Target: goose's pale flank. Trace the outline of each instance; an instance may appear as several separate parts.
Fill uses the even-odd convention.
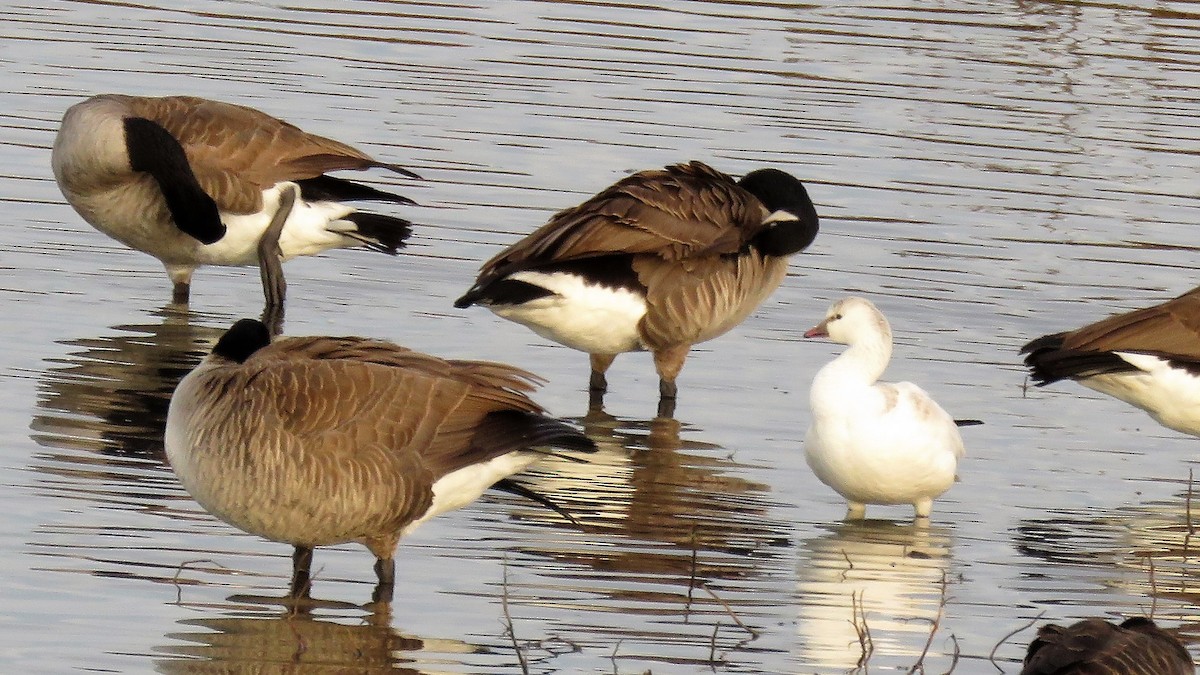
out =
[[[580,205],[555,214],[548,223],[486,262],[473,286],[454,305],[461,308],[477,303],[556,342],[591,355],[590,388],[597,396],[608,388],[605,373],[618,353],[651,350],[660,380],[660,412],[669,415],[677,393],[676,381],[691,345],[717,337],[740,323],[776,289],[786,274],[787,256],[807,248],[818,232],[818,215],[802,183],[782,170],[761,169],[736,180],[697,161],[630,175]]]
[[[1053,624],[1043,625],[1028,648],[1021,675],[1194,675],[1196,666],[1182,643],[1171,633],[1160,628],[1149,618],[1136,617],[1124,621],[1119,626],[1099,618],[1089,618],[1066,627]]]
[[[106,94],[84,100],[67,110],[52,149],[52,166],[58,185],[73,208],[92,226],[126,245],[161,260],[173,284],[173,301],[188,302],[192,273],[201,265],[257,265],[256,246],[287,192],[300,194],[285,214],[286,224],[278,241],[285,260],[334,248],[362,247],[395,254],[409,234],[411,223],[400,218],[357,211],[343,201],[376,200],[412,204],[407,198],[331,176],[326,172],[379,167],[415,178],[407,169],[378,161],[345,144],[307,132],[252,108],[188,96],[146,97]]]
[[[818,478],[848,500],[847,518],[864,518],[866,504],[913,504],[917,518],[929,517],[933,500],[948,490],[955,481],[958,461],[965,451],[955,420],[921,388],[909,382],[879,382],[892,356],[892,334],[887,318],[868,300],[853,296],[834,303],[820,323],[805,333],[805,338],[826,337],[849,348],[815,374],[810,391],[812,422],[805,440],[806,460]]]
[[[248,318],[235,324],[218,342],[212,353],[181,381],[170,402],[166,428],[166,455],[184,487],[207,511],[242,530],[295,546],[291,597],[306,596],[313,547],[355,541],[363,543],[377,557],[377,600],[389,600],[394,582],[393,554],[400,538],[431,517],[469,504],[489,487],[526,467],[551,448],[591,451],[595,445],[576,429],[549,417],[527,395],[538,381],[532,374],[501,364],[440,359],[385,342],[351,337],[288,337],[271,342],[266,326]]]
[[[1164,303],[1116,315],[1072,331],[1046,335],[1029,342],[1021,350],[1035,383],[1042,386],[1064,379],[1072,379],[1089,388],[1116,398],[1144,410],[1163,426],[1200,437],[1200,287]]]

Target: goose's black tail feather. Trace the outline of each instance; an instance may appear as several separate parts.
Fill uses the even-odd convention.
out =
[[[362,212],[354,212],[344,218],[355,223],[356,231],[340,233],[362,241],[367,248],[389,254],[394,255],[403,247],[412,230],[412,223],[408,220],[391,216]]]
[[[310,201],[349,201],[364,200],[379,201],[410,205],[416,205],[414,201],[406,197],[375,188],[367,185],[348,180],[326,175],[322,175],[314,178],[299,180],[295,182],[301,187],[301,194],[304,199]]]

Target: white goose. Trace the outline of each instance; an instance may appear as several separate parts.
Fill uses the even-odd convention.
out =
[[[917,518],[929,517],[933,499],[944,493],[955,482],[957,463],[965,451],[955,420],[921,388],[909,382],[889,383],[879,382],[892,354],[892,333],[886,318],[870,301],[856,296],[834,302],[824,320],[804,334],[806,338],[825,337],[850,347],[816,374],[809,394],[813,421],[805,440],[806,461],[819,479],[848,500],[847,518],[863,519],[867,504],[913,504]]]

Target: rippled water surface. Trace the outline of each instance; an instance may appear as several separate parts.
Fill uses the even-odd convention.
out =
[[[0,352],[0,570],[0,662],[5,672],[291,672],[404,669],[414,672],[585,672],[841,673],[872,670],[978,673],[1016,670],[1032,629],[1001,641],[1028,622],[1148,613],[1192,639],[1200,614],[1188,484],[1200,447],[1129,407],[1068,383],[1027,391],[1016,351],[1027,339],[1163,300],[1195,286],[1200,200],[1200,4],[1180,1],[839,3],[675,2],[227,2],[184,0],[160,5],[52,0],[0,7],[0,201],[0,302],[5,347]],[[181,489],[162,457],[161,431],[170,390],[232,321],[260,310],[256,270],[206,268],[197,274],[190,313],[168,306],[169,285],[158,263],[93,231],[62,200],[49,171],[49,148],[62,111],[84,96],[104,92],[198,95],[251,105],[418,171],[425,181],[371,176],[423,205],[397,210],[419,223],[407,253],[396,258],[348,250],[289,263],[288,334],[368,334],[445,356],[496,359],[533,369],[550,380],[538,397],[556,415],[577,421],[602,447],[592,464],[546,463],[529,480],[578,517],[579,525],[502,494],[431,522],[400,545],[397,598],[388,616],[348,607],[296,618],[238,596],[282,594],[290,568],[290,548],[237,532],[204,513]],[[654,419],[656,380],[647,354],[619,357],[604,411],[586,411],[586,358],[482,311],[451,308],[485,257],[630,171],[700,159],[734,174],[774,165],[803,178],[822,216],[822,232],[771,299],[738,329],[695,350],[683,373],[676,419]],[[838,349],[800,338],[833,300],[852,293],[871,296],[891,318],[898,345],[888,378],[917,380],[955,414],[987,422],[964,430],[969,455],[928,527],[914,527],[910,508],[873,508],[870,522],[842,524],[843,502],[809,473],[802,457],[809,379]],[[317,595],[355,604],[371,596],[371,555],[350,545],[317,551]]]

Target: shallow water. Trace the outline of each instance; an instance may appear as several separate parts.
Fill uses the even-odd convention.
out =
[[[293,666],[477,673],[530,672],[849,672],[861,664],[860,627],[869,629],[872,670],[908,669],[922,659],[928,672],[1015,672],[1032,629],[1001,639],[1030,622],[1150,612],[1165,626],[1191,628],[1200,618],[1188,508],[1196,441],[1160,427],[1141,412],[1068,383],[1027,392],[1016,351],[1028,339],[1169,298],[1194,286],[1200,130],[1200,8],[1189,2],[833,3],[629,2],[268,3],[186,0],[158,7],[114,2],[22,3],[1,8],[0,181],[7,226],[0,228],[0,293],[6,348],[0,352],[1,566],[0,661],[8,672],[273,672]],[[579,421],[603,448],[592,465],[544,465],[530,480],[577,516],[580,526],[502,494],[429,523],[401,545],[397,599],[389,617],[347,607],[297,619],[237,596],[282,594],[289,570],[289,548],[240,533],[206,515],[181,489],[163,460],[160,433],[170,390],[233,320],[259,312],[257,272],[208,268],[197,274],[190,315],[165,306],[170,289],[158,263],[94,232],[63,201],[50,175],[48,150],[63,110],[79,98],[103,91],[194,94],[251,105],[418,171],[423,182],[371,176],[424,205],[398,210],[419,224],[407,253],[395,259],[349,250],[289,263],[288,334],[367,334],[446,356],[502,360],[535,370],[550,381],[538,397],[554,414]],[[646,354],[618,358],[603,413],[586,414],[586,358],[479,310],[451,308],[481,261],[538,224],[631,171],[696,158],[736,174],[771,164],[803,178],[822,216],[822,234],[793,264],[783,287],[737,330],[694,350],[682,375],[677,420],[654,419],[656,379]],[[867,524],[842,524],[843,503],[809,473],[802,458],[809,379],[837,348],[800,339],[832,300],[851,293],[871,296],[891,318],[898,345],[888,378],[917,380],[956,415],[987,422],[964,430],[969,456],[927,529],[912,526],[907,508],[876,508]],[[371,557],[359,546],[318,551],[317,596],[361,604],[372,591]]]

